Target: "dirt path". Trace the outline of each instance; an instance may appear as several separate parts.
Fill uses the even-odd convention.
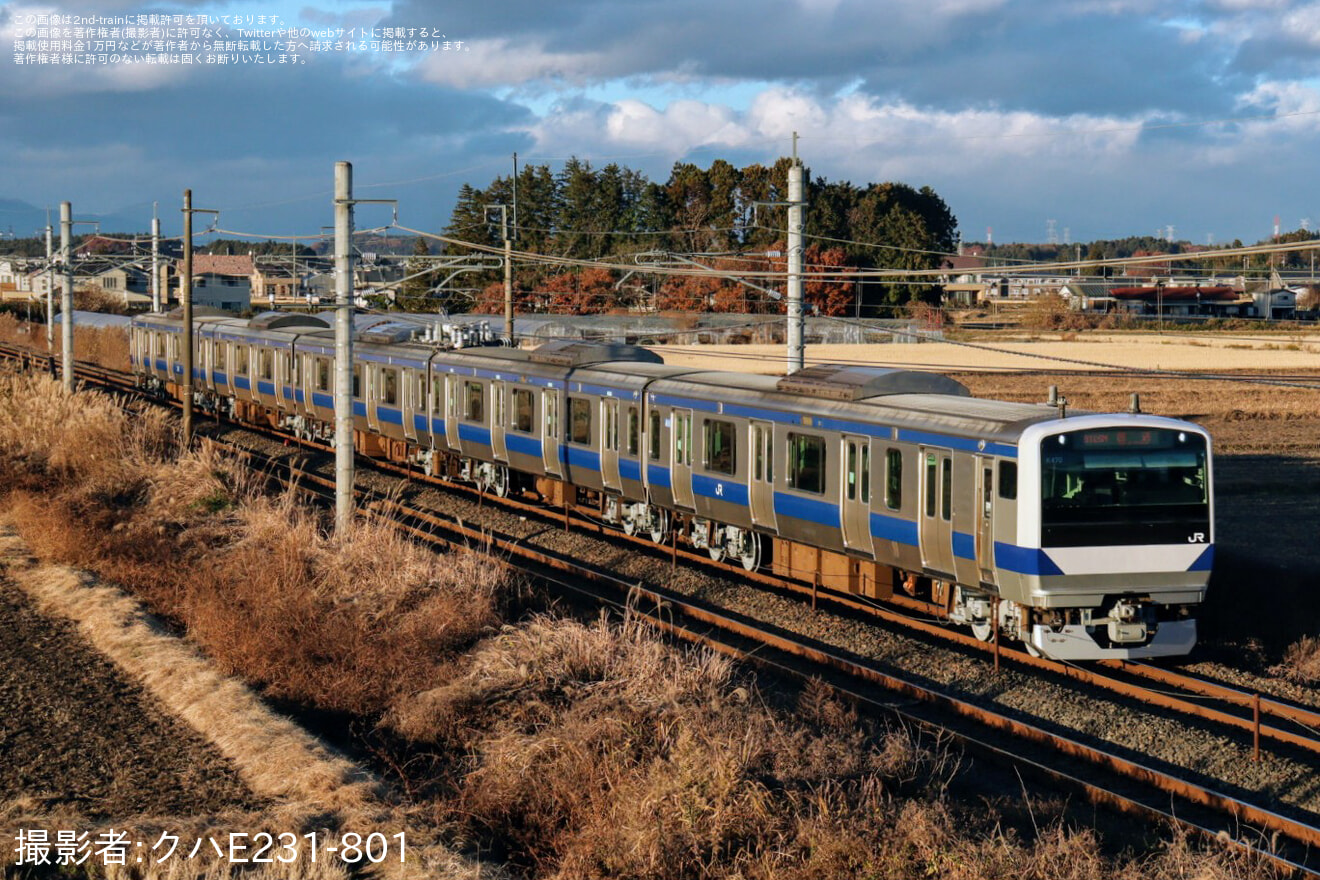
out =
[[[71,622],[43,615],[7,576],[0,580],[0,745],[0,802],[34,796],[56,807],[67,807],[91,819],[133,815],[185,815],[260,807],[264,802],[250,793],[233,766],[189,726],[164,713],[143,689],[88,645]]]

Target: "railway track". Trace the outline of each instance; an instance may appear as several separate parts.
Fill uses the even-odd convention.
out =
[[[659,586],[617,576],[570,557],[530,545],[525,540],[404,504],[394,497],[362,491],[358,500],[364,512],[389,518],[418,539],[444,546],[459,544],[486,546],[507,562],[561,587],[644,615],[669,634],[796,675],[823,677],[861,702],[898,713],[912,723],[953,731],[969,750],[1007,760],[1056,786],[1083,793],[1091,801],[1154,820],[1167,821],[1262,852],[1289,871],[1320,872],[1313,852],[1320,849],[1320,831],[1308,816],[1283,813],[1213,789],[1200,781],[1022,719],[1015,714],[938,689],[916,677],[900,675],[832,647],[703,603]],[[1251,736],[1256,745],[1320,753],[1313,728],[1320,727],[1320,712],[1146,664],[1101,664],[1085,668],[1030,655],[1004,645],[983,643],[943,625],[933,605],[901,597],[892,608],[780,577],[723,566],[725,574],[779,590],[810,595],[812,601],[861,612],[929,638],[939,637],[969,651],[983,652],[996,663],[1009,663],[1108,691]],[[518,500],[488,498],[469,488],[443,484],[476,497],[479,504],[495,502],[565,529],[608,531],[587,512],[566,507],[558,513]],[[333,481],[313,471],[236,446],[230,448],[267,473],[315,494],[333,493]],[[90,366],[78,370],[83,381],[121,392],[133,391],[132,376],[113,370]],[[712,564],[708,557],[673,544],[665,548],[609,530],[612,540],[631,541],[668,556],[671,566],[683,561]],[[6,348],[0,354],[28,368],[44,368],[45,358]],[[373,464],[398,475],[417,477],[403,467]],[[1025,761],[1024,750],[1037,756]]]

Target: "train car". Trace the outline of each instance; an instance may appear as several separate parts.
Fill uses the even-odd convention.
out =
[[[362,452],[420,463],[429,474],[472,481],[499,494],[529,488],[554,505],[590,503],[604,520],[662,543],[677,532],[691,546],[818,585],[882,599],[897,589],[923,593],[984,640],[1003,632],[1037,652],[1068,660],[1186,655],[1196,643],[1195,607],[1204,599],[1214,552],[1211,438],[1195,424],[1138,413],[1069,413],[1062,406],[976,399],[946,376],[857,366],[819,366],[782,378],[676,368],[640,348],[559,341],[531,350],[468,347],[414,321],[373,318],[359,323],[354,368],[354,413]],[[328,380],[333,355],[328,321],[263,316],[248,323],[210,317],[198,333],[200,343],[228,341],[232,379],[206,388],[250,421],[309,425],[308,434],[327,437],[333,417]],[[152,315],[133,322],[133,364],[143,381],[177,391],[178,316]]]

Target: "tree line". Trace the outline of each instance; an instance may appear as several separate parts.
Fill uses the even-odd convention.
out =
[[[503,244],[498,205],[505,205],[516,250],[585,261],[668,261],[691,268],[684,258],[715,269],[710,277],[635,275],[603,268],[564,269],[517,262],[517,307],[590,313],[625,308],[643,300],[663,310],[782,312],[782,281],[745,285],[724,276],[741,272],[785,272],[789,158],[767,165],[753,163],[740,168],[719,158],[706,167],[677,161],[665,182],[654,182],[641,172],[613,163],[597,168],[585,160],[571,157],[557,173],[547,165],[527,165],[518,172],[516,226],[513,218],[514,176],[498,176],[482,189],[463,183],[444,233],[447,237],[492,247]],[[955,245],[958,223],[946,204],[929,186],[917,189],[902,183],[855,184],[812,176],[807,168],[804,219],[804,300],[822,314],[883,313],[902,303],[938,297],[938,288],[927,280],[890,284],[827,280],[823,273],[852,269],[937,269]],[[477,278],[468,298],[474,310],[500,311],[503,299],[502,280],[493,272]],[[423,275],[405,292],[413,299],[427,290],[429,279]],[[447,244],[443,251],[454,256],[471,250]],[[450,296],[446,306],[460,309],[469,304]],[[420,246],[411,267],[424,267]]]

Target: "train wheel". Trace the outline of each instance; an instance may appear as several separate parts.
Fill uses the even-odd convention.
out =
[[[662,509],[656,508],[652,508],[650,518],[650,525],[649,529],[651,538],[655,544],[664,544],[669,530],[669,520],[668,513]]]
[[[746,571],[755,571],[761,565],[761,543],[759,534],[750,530],[745,530],[740,544],[739,560]]]
[[[489,489],[500,498],[508,497],[510,484],[509,472],[506,466],[495,466],[492,470]]]

